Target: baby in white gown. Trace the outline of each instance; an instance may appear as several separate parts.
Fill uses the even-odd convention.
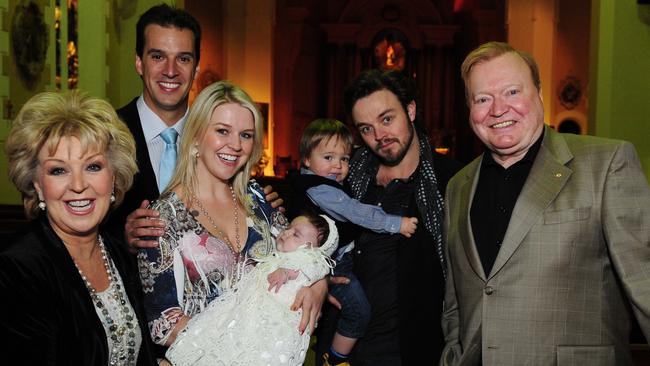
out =
[[[194,316],[166,352],[166,358],[174,365],[272,366],[280,365],[295,366],[302,365],[309,345],[310,333],[308,329],[301,335],[298,328],[301,317],[301,310],[294,311],[290,309],[298,290],[324,277],[331,270],[332,262],[329,257],[338,245],[338,233],[332,220],[323,215],[319,216],[297,216],[288,228],[279,234],[276,241],[277,250],[259,262],[253,270],[243,275],[233,291],[226,292],[209,304],[204,311]]]

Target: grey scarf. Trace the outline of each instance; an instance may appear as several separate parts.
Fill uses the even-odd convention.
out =
[[[418,211],[423,220],[426,230],[433,236],[437,255],[441,264],[444,277],[446,278],[446,263],[443,246],[442,224],[444,213],[443,198],[439,192],[433,164],[432,150],[427,136],[420,132],[416,132],[418,137],[420,157],[419,165],[414,174]],[[348,179],[354,197],[359,200],[364,196],[371,181],[377,177],[380,161],[367,146],[359,149],[350,163],[350,171]]]

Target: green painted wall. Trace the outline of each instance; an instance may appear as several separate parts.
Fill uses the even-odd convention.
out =
[[[134,68],[135,46],[135,26],[139,16],[151,6],[159,4],[162,0],[141,0],[137,1],[125,0],[86,0],[78,2],[78,30],[79,79],[78,88],[94,96],[106,99],[118,108],[140,94],[142,89],[142,83]],[[11,121],[25,102],[35,93],[47,90],[54,90],[55,67],[54,0],[35,0],[41,8],[50,33],[45,67],[39,82],[32,90],[26,89],[17,76],[10,43],[10,29],[15,7],[22,2],[18,0],[0,0],[0,112],[0,147],[4,152],[4,142],[11,127]],[[21,204],[21,197],[7,177],[7,162],[4,154],[0,152],[0,204]],[[63,10],[62,17],[62,79],[67,80],[65,48],[67,40],[67,15]],[[9,99],[13,108],[10,117],[5,105]],[[183,1],[163,1],[176,6],[183,6]],[[67,89],[66,83],[62,82],[62,89]],[[62,4],[68,3],[62,0]]]
[[[650,84],[650,25],[641,21],[640,16],[644,11],[650,11],[650,4],[643,8],[634,1],[594,0],[592,4],[592,31],[590,79],[590,133],[599,136],[628,140],[635,145],[647,177],[650,181]]]
[[[4,152],[4,142],[10,127],[10,119],[8,118],[7,103],[10,99],[10,73],[11,60],[9,56],[10,50],[9,32],[8,31],[11,25],[11,18],[9,13],[10,5],[8,0],[0,0],[0,53],[1,57],[0,62],[1,71],[0,76],[0,109],[2,112],[0,115],[0,147]],[[11,202],[20,202],[20,198],[15,190],[7,178],[7,162],[4,153],[0,153],[0,203]]]
[[[36,92],[54,89],[54,35],[50,34],[48,38],[48,47],[43,69],[38,79],[33,85],[31,90],[19,79],[11,43],[11,29],[17,4],[22,4],[19,0],[0,1],[0,54],[1,58],[0,69],[0,108],[1,112],[0,117],[0,165],[0,204],[22,204],[20,195],[9,180],[7,176],[7,161],[3,153],[5,140],[11,128],[11,122],[25,102]],[[54,15],[54,0],[35,0],[42,13],[44,22],[48,28],[53,29]]]
[[[106,85],[108,81],[107,74],[106,58],[108,45],[107,43],[108,3],[104,1],[96,0],[92,1],[78,1],[79,72],[78,88],[87,92],[93,96],[101,98],[106,98]]]

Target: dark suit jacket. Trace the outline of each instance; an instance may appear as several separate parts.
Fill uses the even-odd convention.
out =
[[[144,199],[151,200],[157,199],[159,195],[157,183],[154,171],[152,167],[136,104],[138,98],[134,98],[129,104],[117,110],[118,115],[127,125],[135,140],[136,146],[136,156],[139,172],[135,174],[133,185],[126,194],[122,203],[115,211],[109,214],[107,226],[116,237],[123,238],[124,225],[126,221],[126,217],[138,207]]]
[[[87,289],[63,243],[51,228],[47,219],[43,217],[30,223],[28,230],[0,253],[0,289],[3,299],[0,303],[0,328],[2,332],[0,347],[3,363],[29,365],[108,365],[108,348],[106,335]],[[142,305],[140,284],[134,259],[118,244],[103,232],[105,245],[122,279],[130,302],[138,317],[143,341],[139,352],[138,365],[155,365]]]

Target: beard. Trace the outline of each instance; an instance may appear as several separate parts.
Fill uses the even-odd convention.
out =
[[[396,166],[401,162],[407,153],[413,141],[414,135],[414,128],[412,123],[408,123],[408,132],[407,141],[403,142],[396,138],[388,138],[381,141],[376,144],[373,150],[383,165],[391,167]],[[396,153],[384,152],[381,151],[381,145],[390,142],[397,143],[400,147]]]

